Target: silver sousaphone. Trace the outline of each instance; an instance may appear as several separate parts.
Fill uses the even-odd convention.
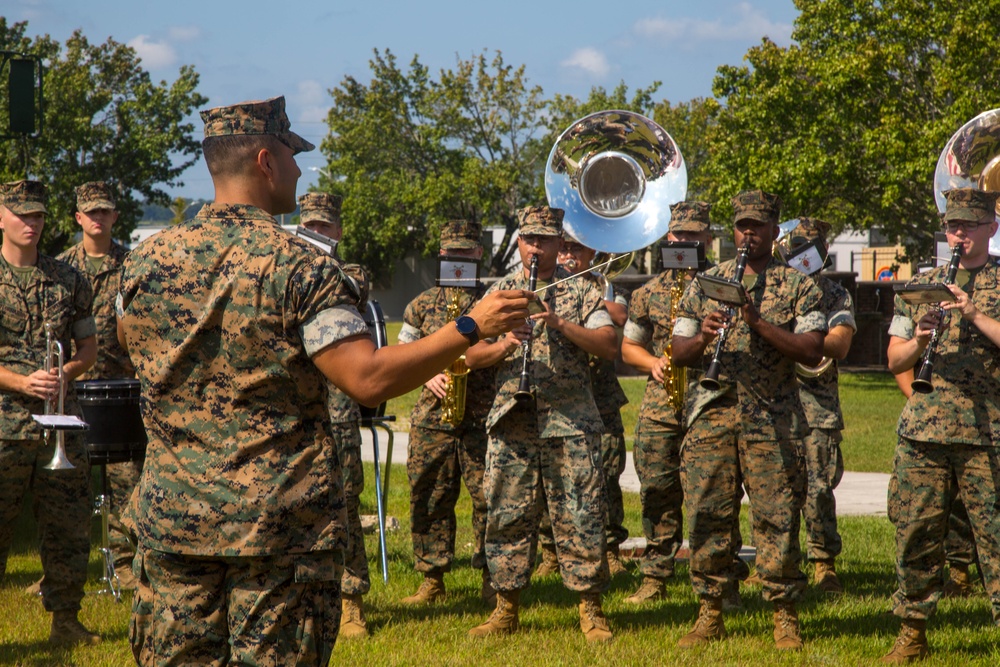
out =
[[[651,245],[666,233],[670,219],[670,205],[685,199],[687,189],[687,172],[680,149],[667,132],[651,120],[633,112],[614,110],[594,113],[578,120],[562,133],[551,150],[545,167],[545,190],[550,207],[565,209],[564,228],[585,246],[610,254],[609,263],[615,261],[613,253],[630,253]]]
[[[933,185],[935,201],[939,212],[944,212],[946,207],[945,191],[955,188],[975,188],[988,191],[1000,191],[1000,108],[983,112],[964,124],[950,139],[939,157],[935,171]],[[1000,257],[1000,230],[990,240],[989,251],[992,256]]]

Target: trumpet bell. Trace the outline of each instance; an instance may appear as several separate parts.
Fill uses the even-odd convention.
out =
[[[951,137],[938,159],[935,171],[933,185],[935,202],[939,211],[943,213],[946,207],[945,191],[956,188],[976,188],[989,191],[1000,191],[1000,108],[983,112],[967,122]],[[1000,256],[1000,229],[989,241],[989,253],[994,256]]]
[[[647,247],[665,234],[670,220],[670,205],[683,200],[687,191],[687,172],[680,150],[668,133],[654,122],[636,113],[618,110],[597,112],[578,120],[562,133],[551,150],[545,167],[545,187],[549,205],[565,210],[564,225],[572,236],[588,247],[614,253],[625,253]]]

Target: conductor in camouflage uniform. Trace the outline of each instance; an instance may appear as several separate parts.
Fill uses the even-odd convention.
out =
[[[729,328],[720,356],[720,391],[708,395],[685,435],[681,448],[682,480],[689,531],[691,578],[700,600],[699,616],[693,629],[677,645],[687,648],[725,637],[721,598],[738,577],[732,555],[733,524],[740,510],[736,486],[742,480],[754,509],[751,522],[757,550],[757,567],[763,583],[763,598],[774,604],[774,640],[778,650],[801,650],[802,642],[795,605],[807,581],[800,569],[799,524],[807,487],[801,441],[808,429],[797,389],[795,362],[815,366],[822,359],[822,342],[828,326],[821,310],[822,292],[812,279],[774,259],[771,245],[778,234],[779,197],[755,189],[734,197],[736,246],[748,252],[743,284],[746,303],[731,313],[707,297],[697,281],[688,288],[682,300],[672,339],[673,363],[700,368],[706,365],[723,329]],[[727,261],[705,273],[732,280],[735,276],[736,261]]]
[[[451,571],[455,555],[456,523],[455,509],[463,480],[472,500],[473,551],[471,565],[482,572],[481,596],[488,602],[493,603],[495,594],[491,585],[484,552],[487,508],[483,488],[487,446],[486,421],[495,393],[495,368],[484,368],[468,372],[466,379],[464,414],[455,422],[456,414],[446,409],[443,401],[448,400],[449,376],[441,372],[425,384],[412,411],[407,466],[410,491],[411,537],[413,546],[415,569],[425,577],[417,591],[401,601],[405,604],[421,604],[439,601],[445,597],[444,573]],[[434,287],[419,294],[405,309],[398,343],[407,344],[420,339],[448,324],[458,314],[465,312],[480,295],[480,288],[472,275],[466,287]],[[478,261],[482,258],[481,227],[477,222],[456,220],[445,223],[440,232],[440,255]]]
[[[670,269],[662,272],[633,293],[622,345],[622,360],[649,376],[638,417],[633,452],[635,467],[640,480],[640,497],[642,508],[642,523],[647,545],[639,562],[643,578],[638,590],[626,600],[636,604],[664,597],[665,581],[674,575],[675,558],[683,540],[683,495],[680,472],[680,446],[684,431],[683,404],[677,405],[665,389],[665,371],[673,372],[667,352],[680,299],[676,292],[682,294],[697,270]],[[675,203],[672,207],[667,237],[669,241],[699,242],[706,248],[711,241],[709,203],[692,201]],[[684,399],[685,387],[679,399]]]
[[[343,474],[347,519],[348,545],[345,551],[343,576],[341,580],[342,610],[339,636],[343,638],[368,637],[367,621],[364,613],[363,596],[369,592],[371,584],[360,513],[360,496],[364,489],[364,473],[361,454],[360,409],[357,403],[335,385],[327,380],[327,400],[334,440]],[[306,193],[298,198],[301,226],[334,241],[330,252],[336,257],[336,245],[342,237],[341,209],[342,197],[327,193]],[[367,275],[359,265],[341,263],[341,270],[358,285],[360,296],[357,307],[362,310],[367,299],[368,283]]]
[[[1000,491],[997,476],[997,444],[1000,440],[1000,287],[1000,272],[988,255],[989,240],[998,228],[995,211],[998,193],[969,189],[955,189],[944,192],[947,201],[943,222],[949,246],[963,248],[955,283],[948,288],[956,300],[943,303],[944,315],[933,305],[910,306],[897,296],[888,349],[889,369],[898,374],[914,366],[929,346],[936,330],[931,393],[912,393],[900,417],[897,431],[899,435],[889,492],[889,516],[896,528],[897,590],[893,597],[895,615],[902,617],[902,627],[893,649],[882,660],[896,664],[926,657],[929,652],[925,623],[934,614],[943,589],[944,546],[952,498],[960,496],[968,512],[995,623],[1000,623],[1000,512]],[[947,268],[940,267],[915,277],[914,283],[943,283]]]
[[[88,278],[94,293],[93,313],[97,328],[97,362],[79,380],[108,380],[135,379],[135,373],[131,362],[117,340],[114,301],[118,290],[120,269],[128,250],[113,239],[113,228],[119,216],[114,189],[109,182],[95,181],[82,184],[76,188],[76,209],[75,218],[82,231],[82,240],[59,255],[59,259],[73,266]],[[127,531],[119,519],[120,509],[124,507],[141,474],[142,459],[105,465],[111,506],[109,545],[112,552],[116,573],[123,588],[134,588],[135,583],[131,571],[131,563],[135,554],[135,548]]]
[[[45,468],[52,458],[57,435],[53,431],[47,440],[30,415],[44,413],[47,400],[57,409],[59,391],[65,391],[64,413],[81,415],[72,382],[93,364],[98,352],[92,308],[92,289],[84,276],[73,267],[40,253],[37,248],[45,222],[45,187],[41,182],[28,180],[0,185],[0,228],[3,236],[0,248],[0,444],[0,577],[5,573],[9,549],[25,495],[30,490],[34,497],[34,515],[38,526],[43,577],[40,587],[44,608],[53,615],[49,643],[60,645],[100,643],[100,637],[86,629],[78,619],[86,579],[90,544],[91,506],[89,471],[82,437],[65,431],[65,452],[74,468],[54,470]],[[57,360],[53,354],[51,372],[46,372],[48,347],[46,325],[64,350],[63,374],[66,385],[60,389]],[[77,347],[70,357],[72,342]]]
[[[340,464],[330,426],[324,377],[362,404],[373,405],[415,388],[468,348],[472,334],[499,335],[527,316],[528,294],[504,292],[477,305],[466,320],[414,345],[376,348],[355,305],[360,298],[333,257],[281,228],[273,215],[293,212],[299,171],[294,154],[314,147],[291,130],[282,97],[201,111],[205,123],[204,156],[215,187],[215,199],[190,220],[163,231],[134,248],[124,263],[118,303],[119,339],[130,354],[142,387],[148,446],[143,475],[126,511],[139,537],[130,642],[138,664],[287,664],[327,666],[339,627],[343,552],[347,545],[346,504]]]
[[[588,641],[608,641],[612,636],[601,608],[601,594],[609,580],[604,538],[605,498],[599,439],[603,428],[590,385],[589,355],[610,359],[617,354],[617,337],[600,290],[591,280],[573,279],[554,286],[543,293],[544,311],[532,315],[530,323],[495,341],[483,341],[470,348],[466,358],[470,368],[497,366],[497,392],[486,424],[489,435],[485,481],[487,505],[486,556],[497,597],[496,609],[487,621],[469,632],[474,636],[511,633],[518,629],[520,591],[528,585],[534,560],[541,514],[547,506],[564,584],[581,595],[580,626]],[[563,210],[543,206],[520,209],[518,248],[523,267],[501,279],[487,292],[528,287],[530,258],[537,257],[538,288],[571,275],[556,264],[562,236]],[[516,397],[527,349],[530,355],[527,367],[531,396],[520,401]]]
[[[840,446],[844,424],[840,406],[838,362],[846,357],[857,328],[851,296],[842,286],[817,272],[822,268],[822,261],[812,268],[811,274],[823,293],[822,312],[826,315],[828,330],[823,343],[823,355],[830,365],[816,376],[806,368],[799,368],[798,385],[809,431],[804,441],[807,477],[807,495],[803,510],[806,531],[807,559],[814,564],[814,583],[822,592],[839,593],[844,590],[835,570],[835,560],[842,550],[842,541],[838,529],[834,491],[843,476],[843,460]],[[827,258],[826,240],[830,225],[820,219],[801,217],[796,227],[789,232],[787,246],[790,252],[817,240],[822,245],[822,259]]]

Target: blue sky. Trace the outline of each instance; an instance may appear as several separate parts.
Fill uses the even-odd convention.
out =
[[[174,80],[181,65],[193,64],[201,77],[200,91],[213,106],[285,94],[293,129],[318,145],[327,130],[324,120],[330,99],[328,92],[348,75],[367,81],[373,49],[390,49],[404,66],[416,55],[435,73],[482,52],[501,51],[507,64],[525,65],[530,84],[541,86],[547,97],[559,93],[585,98],[592,86],[614,87],[622,80],[632,89],[662,81],[658,96],[676,102],[710,94],[713,75],[720,64],[739,64],[747,49],[766,35],[779,44],[787,46],[797,12],[791,0],[705,0],[698,2],[636,0],[621,5],[591,0],[568,2],[513,0],[484,3],[471,0],[370,0],[350,3],[337,0],[291,0],[284,3],[172,0],[157,2],[134,0],[4,0],[4,13],[9,22],[28,20],[30,34],[46,34],[63,42],[77,27],[94,43],[110,38],[134,46],[154,80]],[[213,189],[203,162],[184,173],[185,186],[172,192],[176,196],[211,198]],[[298,156],[303,175],[298,191],[303,192],[317,179],[314,169],[325,165],[319,150]]]

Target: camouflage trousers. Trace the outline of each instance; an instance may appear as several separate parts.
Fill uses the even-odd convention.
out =
[[[606,493],[607,513],[605,520],[605,530],[606,550],[617,554],[619,544],[628,538],[628,531],[624,526],[624,513],[623,496],[620,484],[620,478],[626,466],[626,447],[623,430],[612,433],[603,433],[600,437],[600,447]],[[539,543],[544,549],[555,550],[554,541],[547,511],[543,512],[539,536]]]
[[[806,533],[807,556],[810,561],[834,559],[842,552],[842,541],[838,530],[834,489],[839,485],[844,471],[840,443],[842,439],[840,429],[813,428],[803,441],[807,476],[807,492],[803,510]]]
[[[483,429],[460,427],[452,432],[412,426],[410,433],[407,467],[410,490],[411,536],[413,546],[415,570],[426,573],[441,573],[450,571],[454,560],[457,524],[455,508],[459,498],[463,479],[472,501],[472,520],[474,543],[471,565],[474,569],[486,568],[485,542],[487,506],[483,485],[486,464],[487,436]]]
[[[499,422],[490,434],[487,457],[485,483],[487,505],[486,556],[494,587],[501,591],[521,590],[528,585],[535,558],[539,525],[543,511],[548,510],[563,582],[568,589],[579,592],[601,592],[607,587],[609,576],[604,537],[605,493],[601,470],[598,433],[542,439],[538,437],[534,412],[525,415],[519,408]]]
[[[138,483],[142,473],[143,461],[126,462],[107,464],[106,469],[110,505],[109,528],[109,545],[116,568],[130,568],[135,555],[134,539],[130,530],[121,522],[120,513],[128,501],[134,488]]]
[[[945,539],[948,532],[950,509],[955,496],[961,497],[967,511],[978,552],[986,590],[991,601],[994,621],[1000,620],[1000,511],[1000,452],[996,447],[922,442],[899,438],[888,494],[888,516],[896,528],[897,590],[893,597],[894,614],[907,619],[928,619],[933,615],[944,586]]]
[[[79,436],[67,433],[65,437],[66,454],[75,468],[63,470],[48,470],[44,468],[52,458],[54,444],[48,444],[41,440],[0,440],[0,575],[5,573],[8,554],[26,493],[31,490],[34,499],[33,510],[39,533],[41,562],[44,575],[41,585],[43,604],[47,611],[79,610],[84,594],[89,554],[92,505],[89,471],[83,442]]]
[[[673,576],[675,559],[683,538],[683,515],[682,511],[684,496],[681,484],[680,453],[682,434],[676,430],[668,430],[654,422],[641,419],[637,424],[633,452],[634,465],[640,481],[640,497],[642,509],[642,523],[647,545],[640,562],[641,573],[645,576],[665,579]]]
[[[945,544],[945,551],[946,561],[951,565],[963,566],[967,567],[974,564],[978,565],[978,554],[973,536],[969,516],[961,497],[957,493],[951,505],[948,523],[948,532]]]
[[[232,558],[188,556],[143,549],[141,545],[132,569],[138,581],[129,628],[129,640],[136,663],[145,667],[172,665],[307,665],[327,667],[338,632],[341,612],[340,586],[342,554],[338,552],[316,552],[257,558]]]
[[[805,589],[807,581],[801,569],[801,551],[799,543],[800,516],[806,490],[805,467],[801,440],[777,441],[751,441],[740,438],[739,425],[742,417],[735,400],[723,399],[706,409],[688,429],[681,446],[681,475],[688,526],[691,577],[694,590],[700,597],[719,597],[742,576],[742,568],[735,558],[742,482],[756,511],[751,513],[751,524],[756,552],[757,570],[763,582],[762,596],[766,601],[789,602],[797,600]]]
[[[360,496],[364,489],[364,473],[361,452],[361,436],[357,422],[332,423],[332,431],[338,450],[338,456],[343,473],[347,518],[348,544],[344,554],[344,565],[341,586],[343,593],[350,595],[363,595],[369,592],[371,584],[363,531],[360,516]]]

